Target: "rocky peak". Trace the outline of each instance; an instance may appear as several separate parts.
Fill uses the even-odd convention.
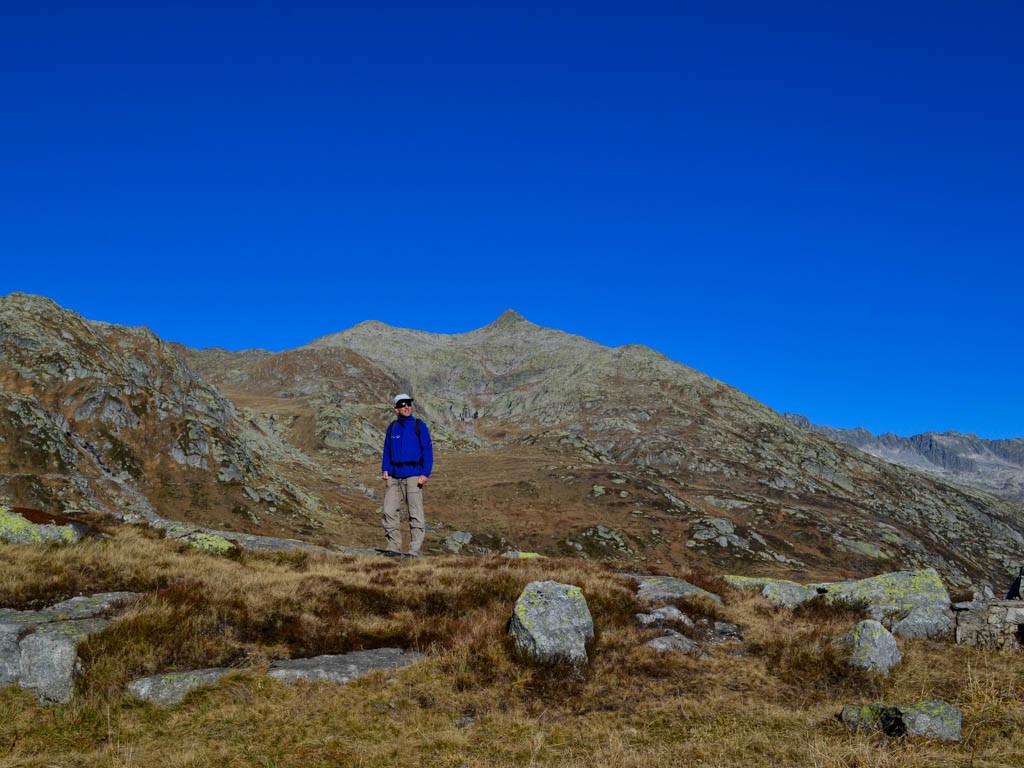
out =
[[[514,328],[523,324],[534,325],[526,320],[523,316],[513,309],[507,309],[492,323],[488,327],[495,329],[507,329]]]

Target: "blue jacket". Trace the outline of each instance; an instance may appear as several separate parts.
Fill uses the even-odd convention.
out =
[[[382,460],[382,473],[387,472],[390,476],[401,478],[431,474],[433,459],[431,436],[425,422],[419,421],[419,436],[416,432],[416,418],[412,416],[398,418],[389,425],[386,434]]]

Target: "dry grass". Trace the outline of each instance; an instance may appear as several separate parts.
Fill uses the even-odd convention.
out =
[[[921,766],[1019,766],[1024,722],[1024,653],[984,653],[940,643],[901,641],[905,662],[886,678],[852,672],[833,655],[829,640],[857,620],[856,613],[811,608],[796,613],[771,609],[760,598],[728,589],[706,574],[684,574],[726,597],[715,614],[744,628],[744,643],[718,646],[703,660],[680,654],[659,654],[642,644],[654,634],[638,625],[632,582],[596,564],[572,560],[514,561],[495,557],[406,560],[250,555],[229,561],[191,552],[135,529],[118,529],[113,539],[66,548],[1,546],[0,605],[29,608],[83,593],[134,588],[146,597],[80,648],[84,666],[72,705],[40,707],[29,692],[0,689],[0,764],[7,766],[448,766],[452,768],[511,765],[604,768],[779,765],[824,768],[907,768]],[[516,661],[504,635],[513,604],[526,582],[548,578],[580,585],[599,629],[584,670],[533,667]],[[954,745],[850,733],[834,717],[844,704],[872,700],[905,703],[940,698],[964,709],[964,742]],[[336,652],[398,644],[428,653],[428,660],[391,675],[376,673],[348,685],[278,683],[259,673],[271,658]],[[127,698],[123,688],[131,678],[155,672],[226,665],[240,670],[216,686],[194,692],[177,708],[161,709]]]

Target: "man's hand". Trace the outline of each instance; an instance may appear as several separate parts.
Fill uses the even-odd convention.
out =
[[[422,487],[428,481],[428,477],[424,475],[420,475],[419,477],[418,484]]]
[[[386,471],[384,471],[382,475],[384,481],[387,481],[389,478],[389,473]]]

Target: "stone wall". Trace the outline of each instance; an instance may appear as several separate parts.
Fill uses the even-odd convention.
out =
[[[956,620],[955,638],[957,643],[974,647],[987,649],[1010,648],[1022,649],[1024,643],[1024,600],[991,600],[954,605]]]

